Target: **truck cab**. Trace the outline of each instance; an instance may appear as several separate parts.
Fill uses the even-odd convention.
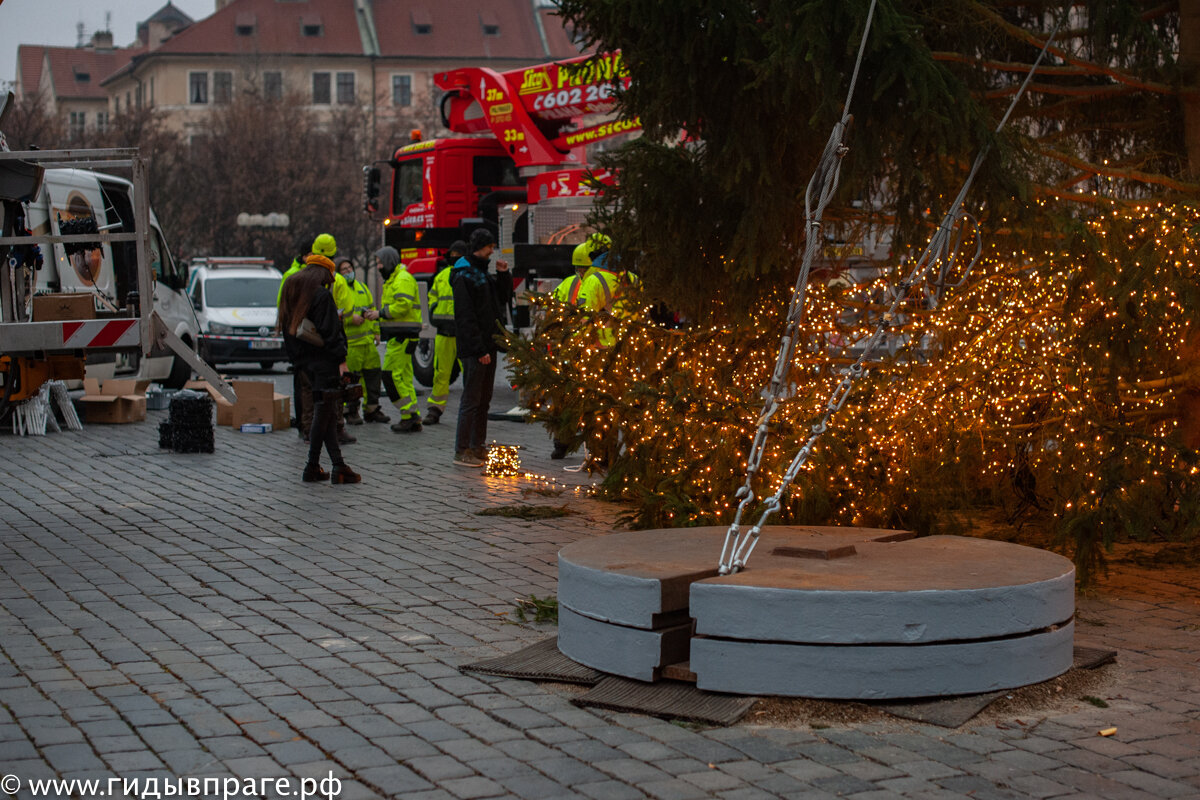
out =
[[[385,243],[396,248],[409,271],[420,280],[430,282],[436,273],[436,259],[456,240],[467,238],[471,229],[482,226],[496,230],[500,206],[524,202],[526,197],[525,179],[521,178],[514,162],[494,138],[475,138],[416,141],[397,149],[392,160],[394,167],[389,213],[384,230]]]

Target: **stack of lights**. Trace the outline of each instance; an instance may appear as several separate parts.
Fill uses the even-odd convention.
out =
[[[487,450],[487,455],[483,469],[483,475],[490,477],[508,477],[520,475],[521,463],[519,453],[519,446],[513,445],[504,445],[493,442]]]

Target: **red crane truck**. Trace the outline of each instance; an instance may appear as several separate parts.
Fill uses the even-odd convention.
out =
[[[384,243],[396,247],[409,270],[420,280],[431,281],[439,253],[477,227],[487,227],[496,232],[500,253],[509,260],[516,280],[556,280],[571,275],[570,252],[587,234],[583,229],[596,195],[595,182],[611,183],[613,176],[590,167],[586,159],[588,146],[640,130],[639,121],[614,118],[616,88],[629,82],[619,51],[501,72],[487,68],[467,67],[435,75],[435,84],[444,91],[440,108],[444,126],[463,137],[413,141],[396,149],[387,163],[391,177],[390,199],[384,220]],[[379,167],[364,167],[367,212],[378,211],[382,179]]]

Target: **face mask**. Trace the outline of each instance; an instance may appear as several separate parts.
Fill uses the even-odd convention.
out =
[[[354,273],[341,273],[345,279],[348,285],[353,285],[355,281]]]

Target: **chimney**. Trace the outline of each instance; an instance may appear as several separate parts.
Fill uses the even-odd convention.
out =
[[[112,32],[106,30],[104,31],[97,31],[93,33],[89,47],[95,50],[112,50],[114,47],[114,38]]]
[[[215,5],[215,11],[220,11],[229,4],[234,0],[216,0]]]

